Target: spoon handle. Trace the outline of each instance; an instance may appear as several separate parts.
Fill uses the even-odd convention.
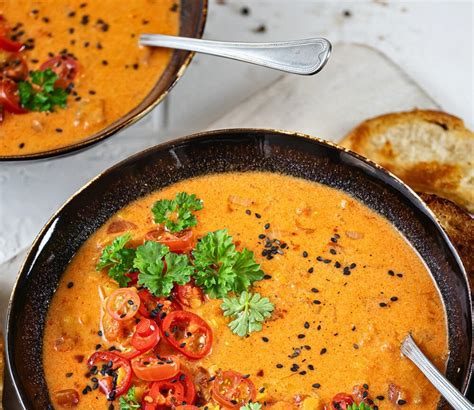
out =
[[[422,352],[416,344],[411,335],[408,335],[403,342],[401,348],[401,352],[407,357],[414,362],[417,366],[429,380],[433,385],[443,396],[455,410],[473,410],[474,406],[444,377]]]
[[[281,42],[257,43],[227,42],[206,40],[157,34],[142,34],[140,38],[140,45],[155,46],[199,52],[246,62],[283,71],[303,75],[312,75],[321,70],[329,58],[331,50],[331,43],[323,38],[314,38]]]

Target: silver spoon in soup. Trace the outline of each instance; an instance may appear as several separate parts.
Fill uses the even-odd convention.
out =
[[[473,410],[474,406],[458,391],[430,361],[423,353],[414,341],[413,337],[409,334],[402,343],[401,348],[402,354],[408,358],[417,366],[433,385],[455,410]]]

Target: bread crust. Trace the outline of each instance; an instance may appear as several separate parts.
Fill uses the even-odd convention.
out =
[[[474,133],[466,128],[462,120],[452,115],[440,111],[416,109],[412,111],[386,114],[364,121],[347,134],[341,143],[341,145],[369,158],[388,169],[416,190],[436,194],[454,201],[474,213]]]
[[[419,193],[420,196],[434,213],[443,228],[451,240],[457,251],[462,261],[470,280],[470,285],[472,290],[474,283],[474,218],[467,212],[453,202],[444,198],[439,197],[433,194]]]

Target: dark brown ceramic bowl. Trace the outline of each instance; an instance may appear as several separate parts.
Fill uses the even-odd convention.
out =
[[[462,392],[466,391],[472,371],[472,332],[471,297],[466,274],[452,245],[428,208],[413,191],[382,168],[358,155],[326,142],[306,136],[268,130],[235,129],[203,133],[160,145],[133,156],[104,172],[74,195],[49,221],[36,239],[18,277],[9,308],[7,324],[7,358],[18,394],[27,409],[46,409],[51,407],[42,367],[42,338],[45,320],[49,304],[60,279],[68,263],[87,238],[119,209],[138,198],[183,179],[211,173],[258,170],[282,173],[314,181],[345,191],[388,219],[407,239],[417,251],[431,271],[444,302],[448,319],[450,356],[447,366],[447,376]],[[440,408],[445,408],[445,404],[440,402]]]
[[[187,51],[174,50],[170,61],[167,67],[153,88],[145,98],[139,105],[122,117],[109,125],[105,128],[79,142],[63,147],[55,149],[31,154],[5,156],[0,154],[0,161],[21,161],[55,157],[62,156],[82,150],[106,139],[128,126],[133,124],[147,114],[161,102],[176,83],[181,78],[195,53]],[[180,27],[179,36],[201,38],[203,33],[206,20],[207,12],[208,0],[180,0]]]

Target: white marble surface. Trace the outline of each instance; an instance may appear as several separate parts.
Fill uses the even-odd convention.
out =
[[[469,126],[474,126],[473,99],[473,1],[467,1],[333,1],[287,0],[211,0],[205,37],[214,39],[260,41],[323,35],[333,42],[354,42],[374,46],[385,53],[421,85],[444,109],[465,119]],[[135,152],[176,135],[204,129],[254,92],[276,80],[280,74],[256,67],[206,56],[197,56],[182,81],[177,85],[167,103],[138,125],[86,152],[72,157],[45,162],[0,165],[0,263],[12,257],[20,250],[28,246],[43,224],[68,196],[99,172]],[[353,84],[345,83],[343,68],[338,81],[350,91]],[[250,8],[250,14],[246,17],[239,12],[244,5]],[[261,34],[254,31],[263,24],[267,30]],[[360,74],[369,78],[372,74],[369,68]],[[298,124],[292,125],[284,128],[298,128]]]

